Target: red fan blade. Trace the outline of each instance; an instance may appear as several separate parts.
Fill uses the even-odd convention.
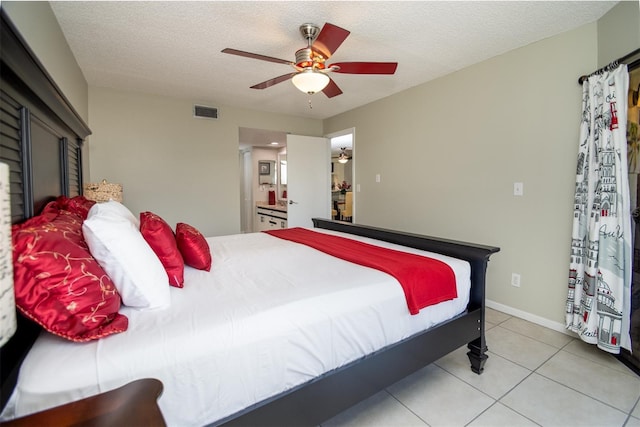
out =
[[[286,81],[290,79],[295,75],[298,73],[294,72],[277,77],[255,85],[250,87],[253,89],[263,89],[268,88],[282,82]]]
[[[328,85],[323,89],[323,93],[329,98],[330,98],[334,97],[343,93],[342,91],[332,79],[330,79],[330,81]]]
[[[288,65],[292,65],[294,62],[286,60],[262,55],[243,51],[238,50],[229,48],[225,48],[220,52],[224,53],[236,55],[249,58],[267,61],[276,63],[280,63]]]
[[[333,72],[352,74],[394,74],[398,64],[394,62],[344,62],[340,63],[331,64],[328,68],[332,66],[337,66],[341,68]]]
[[[326,22],[322,29],[313,43],[312,48],[315,52],[319,53],[326,59],[330,58],[332,55],[344,41],[349,36],[350,32],[342,28]]]

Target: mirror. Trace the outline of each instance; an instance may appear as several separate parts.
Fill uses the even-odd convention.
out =
[[[259,185],[266,184],[272,185],[275,184],[275,161],[260,160],[258,163]]]
[[[287,158],[286,154],[278,154],[278,171],[279,175],[278,184],[278,198],[281,200],[287,200]]]

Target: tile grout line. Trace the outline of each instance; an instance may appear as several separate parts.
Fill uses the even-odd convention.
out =
[[[495,406],[495,405],[499,403],[496,399],[493,399],[493,403],[486,408],[477,415],[471,419],[468,423],[465,424],[465,427],[472,423],[485,413]]]
[[[632,415],[636,407],[640,407],[640,396],[639,396],[628,415],[623,425],[624,426],[626,426],[632,418],[636,419]]]
[[[509,390],[497,399],[497,401],[507,408],[513,411],[519,415],[533,422],[537,425],[541,425],[540,424],[531,419],[514,408],[513,408],[501,400],[513,391],[525,381],[529,378],[534,374],[540,375],[536,371],[562,350],[564,346],[560,348],[557,348],[555,353],[554,353],[532,370],[520,364],[505,357],[500,356],[514,364],[528,370],[529,372],[526,376]],[[569,344],[568,342],[565,346]],[[519,335],[526,336],[521,334]],[[508,330],[510,329],[504,328]],[[539,342],[541,341],[535,340]]]
[[[575,352],[570,351],[563,348],[565,351],[573,356],[579,357],[584,360],[594,363],[604,368],[612,370],[616,372],[632,378],[636,379],[640,378],[640,376],[634,372],[630,370],[624,370],[616,369],[608,365],[597,360],[591,359]],[[578,339],[574,340],[578,342],[582,341]],[[604,350],[603,353],[607,353]],[[621,365],[624,366],[624,364]],[[592,344],[587,344],[590,345]]]
[[[510,319],[506,319],[493,327],[498,327],[549,346],[554,348],[557,350],[533,370],[529,368],[496,353],[491,354],[497,356],[514,364],[530,372],[516,384],[496,399],[477,387],[461,378],[434,362],[439,368],[473,388],[483,394],[494,400],[494,403],[492,404],[471,420],[467,425],[476,419],[497,403],[501,404],[510,410],[516,413],[526,419],[538,425],[538,423],[503,402],[502,399],[520,385],[528,378],[535,373],[542,376],[541,374],[536,372],[537,370],[571,343],[573,340],[568,342],[559,348],[553,346],[531,337],[504,327],[500,325]],[[487,352],[490,352],[489,347],[487,344]],[[566,385],[558,383],[566,387]]]
[[[504,397],[534,373],[557,384],[580,394],[581,395],[594,400],[622,413],[627,415],[624,425],[626,425],[631,418],[631,414],[640,401],[640,396],[637,400],[636,403],[629,412],[625,412],[625,411],[615,407],[610,404],[600,400],[570,386],[547,376],[537,371],[563,350],[567,353],[571,355],[609,369],[613,369],[599,362],[567,350],[566,349],[570,344],[579,339],[580,338],[573,338],[562,346],[554,353],[533,370],[520,382],[499,398],[498,401],[506,407],[519,413],[500,400]],[[554,347],[554,346],[538,339],[522,333],[518,331],[507,328],[501,325],[510,319],[506,319],[495,326],[500,327],[506,330],[549,346]],[[513,363],[526,369],[529,369],[503,356],[499,356]]]
[[[471,420],[466,425],[471,423],[498,403],[526,419],[537,425],[540,425],[533,420],[502,402],[501,399],[511,392],[534,373],[535,371],[518,363],[496,353],[493,353],[492,356],[496,356],[508,361],[530,372],[521,380],[498,398],[496,399],[477,387],[437,364],[437,361],[433,363],[448,374],[456,378],[493,400],[493,403],[486,408],[479,414]],[[489,322],[494,326],[491,329],[499,327],[503,329],[534,340],[541,343],[541,341],[504,327],[501,325],[511,319],[514,316],[509,316],[508,318],[498,323]],[[485,334],[488,329],[486,327],[487,320],[485,319]],[[489,347],[487,344],[487,352],[490,352]],[[554,355],[561,350],[559,348]],[[540,365],[541,367],[548,359]],[[548,345],[550,344],[542,343]]]
[[[383,390],[391,397],[395,400],[408,411],[414,415],[427,426],[431,427],[430,426],[430,424],[425,420],[408,407],[400,400],[394,395],[386,388]]]
[[[541,425],[528,417],[513,409],[498,400],[494,400],[493,404],[492,404],[488,407],[466,424],[465,423],[465,427],[469,425],[490,409],[495,406],[499,404],[510,410],[531,422],[539,426],[541,426]]]
[[[543,341],[539,339],[525,334],[519,331],[515,330],[502,326],[501,327],[506,330],[535,341],[539,343],[544,344],[550,347],[560,350],[567,346],[568,345],[573,341],[577,338],[573,338],[569,337],[570,341],[566,343],[559,347],[556,346]],[[541,328],[544,328],[543,326],[535,325]],[[555,332],[557,331],[552,331]]]
[[[627,418],[629,417],[631,412],[627,412],[619,408],[614,407],[609,403],[603,401],[595,397],[586,394],[572,387],[562,383],[554,379],[537,372],[534,372],[538,375],[542,377],[559,385],[575,392],[587,398],[595,401],[602,404],[627,416]]]
[[[639,408],[640,406],[640,395],[638,399],[637,399],[636,403],[633,407],[630,412],[630,416],[638,406]]]
[[[575,392],[590,399],[594,400],[615,410],[627,415],[627,421],[633,409],[633,406],[630,412],[626,412],[620,409],[615,407],[610,404],[603,401],[598,398],[588,395],[583,392],[572,387],[559,381],[549,377],[537,371],[559,353],[565,349],[571,342],[569,342],[561,348],[555,353],[537,367],[531,374],[535,373],[540,376],[559,385]],[[583,357],[570,352],[566,352],[574,356],[597,364],[600,366],[605,366],[603,365]],[[624,425],[626,424],[626,420]]]
[[[559,347],[556,346],[543,341],[537,338],[530,336],[518,331],[501,325],[512,319],[516,319],[531,323],[524,319],[519,318],[515,316],[511,316],[510,318],[503,321],[498,324],[493,324],[514,333],[552,347],[568,351],[566,352],[590,361],[606,368],[613,369],[609,366],[599,361],[587,358],[581,355],[565,349],[573,342],[584,342],[577,336],[573,337],[565,335],[571,339],[566,343]],[[639,376],[632,371],[626,371],[614,369],[618,372],[636,378]],[[535,327],[541,328],[547,330],[560,334],[560,332],[552,330],[546,327],[532,323]]]
[[[434,362],[434,364],[448,374],[461,381],[470,387],[493,400],[493,403],[483,410],[465,425],[467,425],[471,423],[498,403],[537,425],[539,424],[525,415],[510,407],[503,402],[501,402],[501,399],[511,392],[525,380],[535,372],[528,368],[517,363],[503,356],[493,353],[492,356],[499,357],[527,370],[529,373],[521,380],[498,398],[493,397],[484,391],[478,388],[474,384],[468,383],[465,379],[460,377]]]

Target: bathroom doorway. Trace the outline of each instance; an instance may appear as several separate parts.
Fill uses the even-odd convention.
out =
[[[331,142],[331,215],[333,219],[350,222],[355,222],[355,202],[357,190],[355,167],[355,129],[351,128],[333,134],[327,135]]]
[[[263,220],[258,213],[258,208],[265,208],[278,211],[278,223],[284,227],[303,226],[312,226],[311,217],[328,218],[330,215],[329,203],[330,195],[330,169],[328,163],[330,157],[329,138],[294,135],[283,132],[248,128],[239,128],[240,191],[241,233],[261,231]],[[286,175],[282,174],[286,168]]]
[[[270,191],[277,196],[278,182],[274,180],[270,182],[263,181],[265,176],[260,174],[259,166],[261,162],[268,162],[275,165],[280,157],[286,155],[286,132],[240,127],[239,132],[240,176],[240,193],[241,233],[248,233],[257,231],[256,205],[261,204],[269,204]],[[282,198],[282,193],[280,193],[277,202],[281,204],[285,202]],[[276,168],[267,175],[276,177]]]

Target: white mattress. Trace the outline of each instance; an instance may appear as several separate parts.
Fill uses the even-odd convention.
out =
[[[261,233],[207,238],[214,258],[211,273],[185,268],[185,288],[171,288],[171,308],[162,311],[142,312],[124,307],[121,312],[129,317],[129,330],[96,342],[80,344],[67,341],[47,333],[42,334],[23,363],[17,386],[2,416],[8,418],[27,414],[121,386],[135,379],[151,377],[160,379],[165,387],[159,405],[168,425],[199,426],[216,421],[264,399],[277,394],[461,313],[467,306],[470,284],[470,265],[464,261],[389,244],[382,245],[443,260],[453,268],[457,281],[458,298],[423,309],[417,316],[409,315],[401,285],[388,274],[340,260],[310,248]],[[373,240],[345,235],[363,241]]]

